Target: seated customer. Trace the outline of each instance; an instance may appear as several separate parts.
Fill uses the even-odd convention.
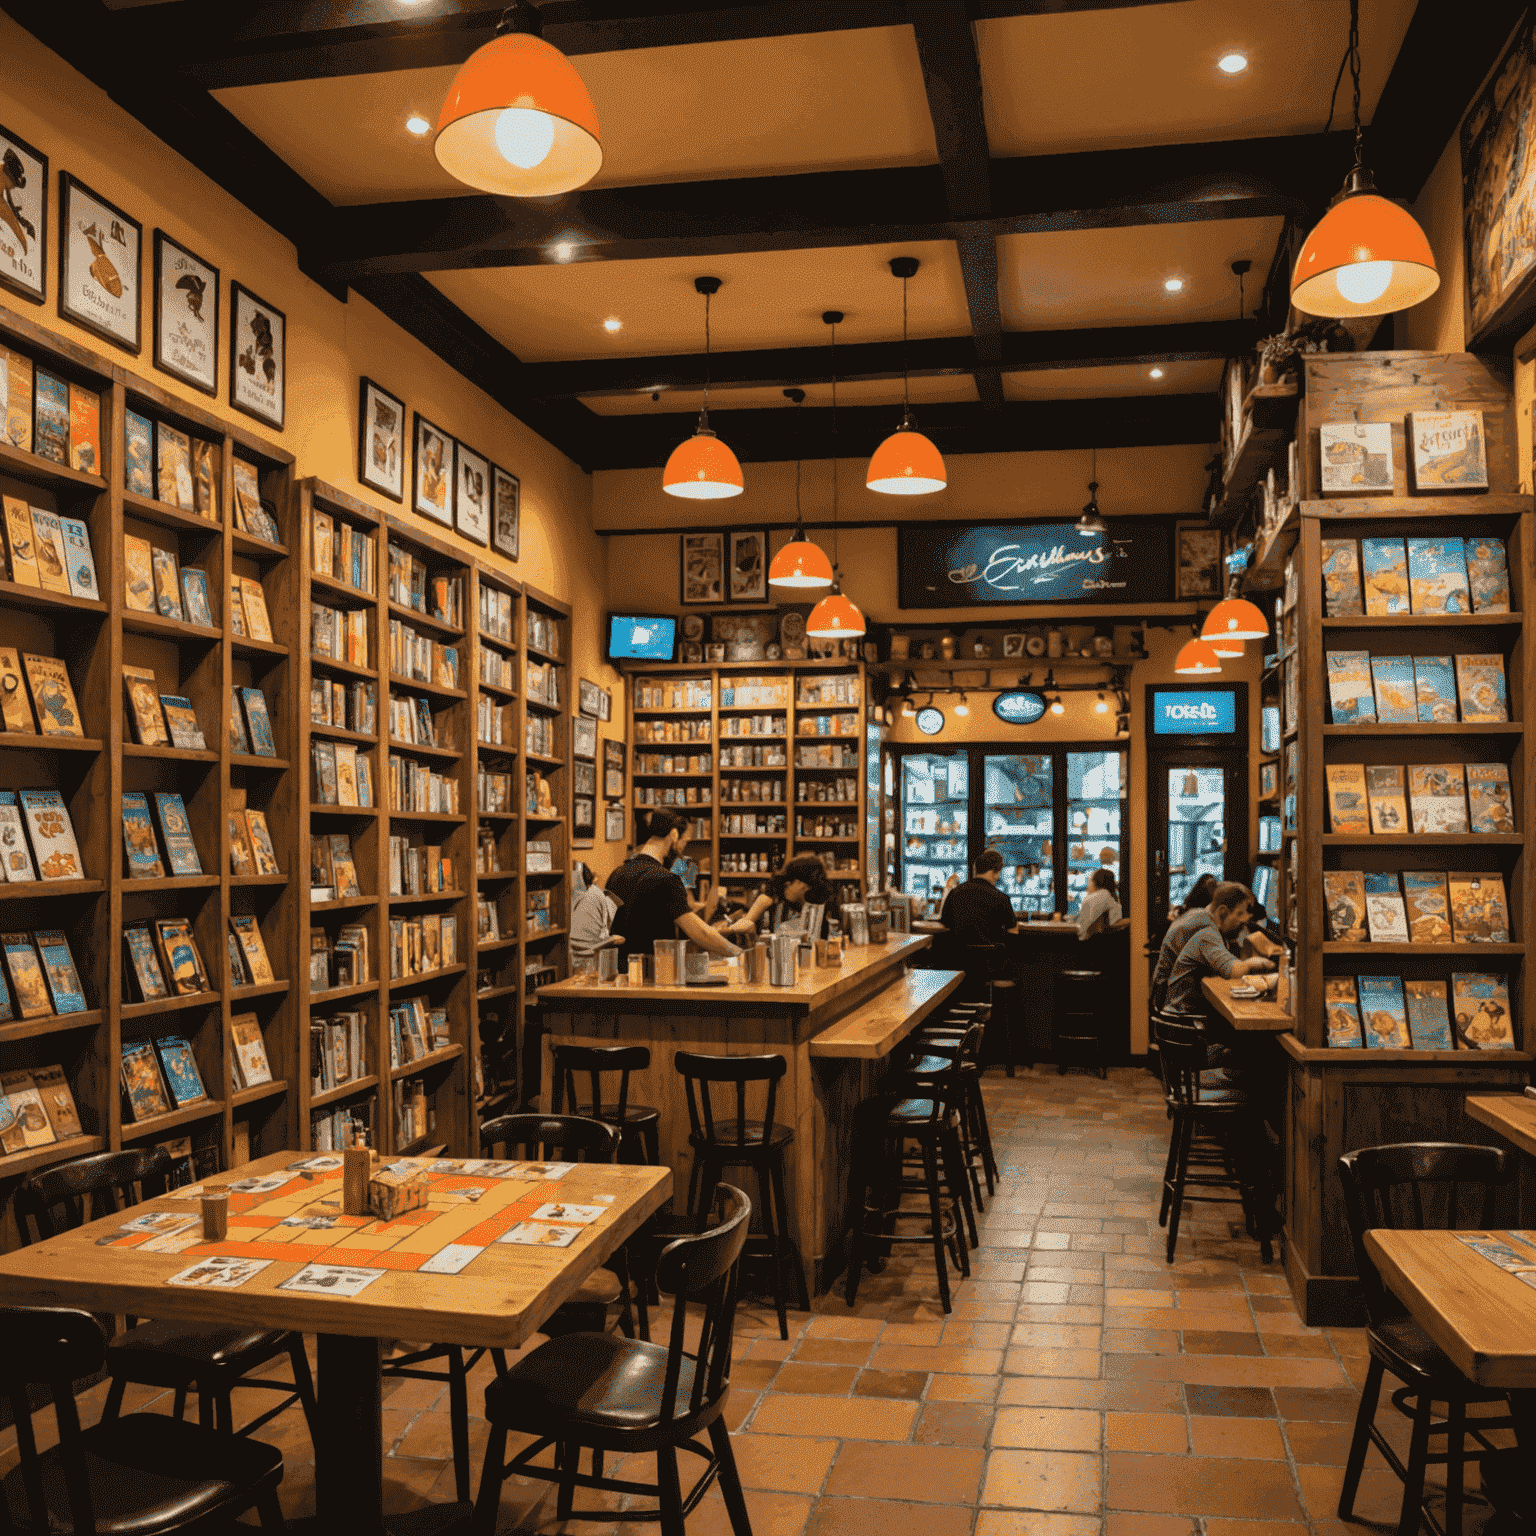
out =
[[[767,892],[758,895],[746,911],[730,921],[725,932],[747,938],[755,934],[759,920],[765,912],[770,915],[769,934],[796,928],[804,922],[807,906],[821,908],[820,931],[810,938],[825,938],[832,893],[822,861],[814,855],[802,855],[788,861],[770,880]]]
[[[572,905],[569,938],[569,948],[573,971],[595,969],[597,951],[604,947],[611,937],[613,920],[621,904],[602,887],[594,883],[588,885],[577,897]]]
[[[962,945],[1001,945],[1007,934],[1015,929],[1018,920],[1010,899],[996,888],[1004,866],[1003,857],[997,848],[987,848],[979,855],[974,864],[972,878],[952,889],[944,900],[940,919],[955,941]]]
[[[1102,867],[1093,870],[1088,879],[1088,889],[1075,920],[1080,941],[1084,941],[1106,931],[1121,920],[1122,911],[1118,896],[1117,880],[1112,870]]]
[[[689,818],[670,809],[657,809],[641,815],[642,846],[608,878],[608,893],[621,904],[612,919],[613,931],[622,937],[621,960],[633,954],[653,956],[655,941],[685,937],[712,954],[731,957],[741,952],[690,908],[688,889],[671,869],[679,842],[689,825]]]
[[[1256,903],[1252,927],[1246,925],[1223,936],[1228,948],[1239,959],[1245,958],[1245,949],[1265,958],[1277,958],[1283,951],[1283,947],[1269,938],[1263,927],[1264,918]],[[1215,874],[1208,872],[1200,876],[1173,917],[1179,917],[1193,910],[1208,907],[1212,894],[1220,882]]]
[[[1273,962],[1264,956],[1238,961],[1227,947],[1227,936],[1235,934],[1248,923],[1255,900],[1247,888],[1232,881],[1217,885],[1207,906],[1186,912],[1170,926],[1165,936],[1151,986],[1152,1007],[1183,1013],[1203,1012],[1202,980],[1210,974],[1224,978],[1242,977],[1273,969]]]

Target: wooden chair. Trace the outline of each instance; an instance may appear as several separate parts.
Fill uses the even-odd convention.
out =
[[[30,1536],[162,1536],[213,1536],[254,1506],[265,1531],[285,1529],[276,1490],[284,1472],[281,1452],[264,1444],[157,1414],[118,1416],[81,1430],[72,1383],[103,1368],[107,1338],[100,1323],[88,1313],[67,1308],[0,1308],[0,1391],[14,1416],[19,1462],[0,1482],[0,1529]],[[51,1394],[58,1433],[56,1445],[40,1451],[33,1428],[30,1389],[45,1388]]]
[[[684,1536],[685,1521],[718,1475],[733,1536],[751,1536],[751,1527],[727,1428],[721,1416],[727,1396],[740,1263],[752,1207],[743,1191],[720,1184],[724,1216],[706,1231],[676,1239],[662,1252],[655,1275],[661,1290],[675,1297],[667,1345],[588,1332],[546,1342],[487,1388],[485,1407],[491,1430],[473,1521],[475,1536],[493,1536],[504,1479],[514,1474],[558,1483],[557,1517],[614,1521],[614,1513],[573,1511],[576,1487],[658,1497],[659,1512],[625,1511],[618,1518],[658,1518],[663,1536]],[[659,1473],[656,1485],[603,1477],[603,1456],[655,1453]],[[705,1459],[704,1472],[685,1497],[682,1493],[677,1454],[685,1450]],[[507,1435],[526,1434],[539,1437],[506,1463]],[[553,1469],[530,1464],[552,1444],[558,1451]],[[592,1475],[578,1472],[581,1448],[593,1450]],[[697,1349],[685,1351],[685,1332],[698,1321]],[[702,1307],[702,1319],[689,1319],[689,1302]],[[693,1438],[708,1431],[708,1448]]]
[[[1356,1420],[1339,1503],[1339,1518],[1350,1519],[1368,1447],[1373,1443],[1405,1485],[1398,1536],[1415,1536],[1421,1517],[1441,1536],[1460,1536],[1467,1437],[1473,1438],[1485,1453],[1494,1451],[1484,1432],[1513,1426],[1511,1417],[1467,1419],[1467,1405],[1504,1401],[1504,1393],[1475,1386],[1434,1344],[1384,1284],[1363,1242],[1371,1228],[1418,1230],[1492,1226],[1498,1189],[1513,1179],[1514,1162],[1503,1149],[1450,1143],[1412,1143],[1359,1149],[1341,1156],[1339,1165],[1356,1264],[1367,1309],[1370,1361]],[[1374,1423],[1383,1379],[1387,1371],[1405,1384],[1390,1400],[1413,1424],[1407,1466]],[[1443,1528],[1424,1503],[1425,1468],[1436,1463],[1446,1465],[1446,1514]],[[1446,1435],[1446,1452],[1430,1453],[1430,1435]],[[1447,1404],[1446,1419],[1437,1422],[1431,1410],[1436,1400]],[[1466,1196],[1476,1209],[1463,1209]]]
[[[961,1004],[946,1010],[939,1018],[924,1024],[909,1037],[908,1048],[897,1062],[897,1070],[908,1071],[925,1067],[931,1071],[956,1067],[963,1092],[963,1103],[960,1107],[960,1134],[970,1176],[975,1210],[984,1211],[978,1172],[984,1177],[988,1197],[1001,1179],[993,1148],[981,1081],[986,1032],[996,1013],[990,1004]],[[967,1046],[968,1033],[974,1026],[977,1032],[973,1043]]]
[[[200,1424],[243,1436],[250,1435],[297,1402],[301,1405],[313,1437],[316,1425],[316,1405],[309,1363],[302,1333],[253,1327],[212,1329],[199,1324],[155,1321],[136,1323],[130,1317],[126,1331],[107,1343],[104,1362],[112,1383],[103,1412],[104,1423],[117,1419],[128,1383],[175,1390],[174,1417],[181,1420],[189,1390],[198,1392]],[[146,1199],[162,1193],[171,1159],[163,1148],[151,1147],[104,1153],[56,1165],[29,1177],[17,1190],[14,1204],[22,1242],[40,1241],[84,1224],[87,1198],[91,1219],[126,1210],[137,1202],[136,1187]],[[238,1387],[283,1393],[283,1400],[236,1431],[232,1415],[232,1392]],[[292,1383],[255,1376],[251,1373],[283,1353],[290,1357]]]
[[[551,1044],[552,1078],[551,1110],[555,1114],[567,1113],[604,1122],[617,1128],[629,1150],[641,1149],[638,1161],[654,1166],[659,1163],[659,1109],[629,1101],[630,1073],[647,1069],[652,1058],[646,1046],[578,1046],[567,1044]],[[591,1098],[587,1103],[578,1103],[577,1074],[586,1074]],[[605,1096],[603,1077],[617,1072],[620,1076],[616,1096]]]

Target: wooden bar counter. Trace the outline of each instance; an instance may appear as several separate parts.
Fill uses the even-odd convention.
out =
[[[542,1107],[549,1109],[553,1079],[550,1044],[634,1043],[650,1047],[651,1066],[631,1079],[630,1100],[659,1108],[661,1161],[673,1169],[676,1190],[686,1190],[691,1157],[685,1089],[672,1061],[677,1049],[724,1055],[782,1054],[789,1066],[778,1086],[775,1120],[796,1132],[787,1160],[787,1192],[809,1285],[822,1291],[842,1266],[853,1110],[878,1084],[890,1051],[959,988],[960,972],[928,971],[908,976],[907,963],[931,942],[926,935],[894,935],[886,945],[848,946],[842,967],[801,970],[793,987],[735,983],[712,987],[598,982],[592,974],[570,978],[539,990],[545,1016]],[[748,1114],[761,1116],[765,1096],[761,1085],[749,1085]],[[756,1203],[761,1192],[750,1184],[747,1191]]]

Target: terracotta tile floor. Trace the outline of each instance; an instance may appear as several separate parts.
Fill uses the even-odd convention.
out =
[[[1401,1486],[1373,1451],[1351,1526],[1336,1521],[1336,1503],[1365,1356],[1360,1329],[1307,1330],[1295,1316],[1279,1266],[1262,1266],[1256,1245],[1229,1232],[1237,1208],[1194,1207],[1184,1220],[1177,1264],[1166,1266],[1156,1217],[1167,1127],[1158,1086],[1143,1072],[1123,1069],[1106,1082],[1046,1072],[986,1078],[986,1093],[1003,1183],[980,1219],[981,1244],[947,1318],[940,1309],[930,1259],[914,1250],[862,1284],[853,1311],[838,1293],[820,1298],[812,1314],[791,1314],[791,1341],[780,1342],[772,1309],[756,1302],[739,1317],[729,1416],[756,1536],[1298,1536],[1396,1529]],[[454,1496],[445,1394],[430,1383],[400,1382],[388,1393],[384,1415],[388,1506],[405,1509]],[[285,1453],[284,1507],[291,1515],[312,1514],[312,1451],[302,1417],[293,1411],[265,1432]],[[509,1481],[502,1503],[503,1532],[560,1533],[546,1484]],[[689,1520],[689,1536],[723,1536],[730,1530],[716,1489]],[[1478,1536],[1487,1510],[1469,1505],[1464,1530]],[[624,1473],[649,1481],[655,1462],[636,1457]],[[486,1426],[471,1423],[476,1481]],[[1394,1444],[1407,1448],[1397,1414],[1382,1414]],[[81,1400],[87,1420],[99,1411],[102,1387]],[[569,1530],[607,1534],[604,1523],[571,1523]],[[135,1403],[166,1412],[169,1397]],[[42,1435],[52,1434],[51,1413],[37,1420]]]

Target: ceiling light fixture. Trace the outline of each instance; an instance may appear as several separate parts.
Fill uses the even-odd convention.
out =
[[[703,404],[696,433],[673,450],[664,471],[663,490],[676,496],[700,500],[721,499],[743,494],[744,484],[741,467],[734,453],[710,428],[708,422],[709,382],[709,362],[711,346],[710,301],[721,286],[721,280],[715,277],[695,278],[695,291],[705,298],[706,362]]]
[[[796,527],[791,541],[780,549],[770,563],[768,581],[770,586],[786,589],[819,589],[829,587],[833,580],[833,568],[824,551],[807,537],[804,527],[801,506],[802,461],[797,458],[795,487]],[[804,404],[805,390],[798,388],[787,388],[782,393],[797,407]],[[803,440],[803,433],[796,430],[797,441]]]
[[[886,494],[921,495],[943,490],[947,483],[947,471],[938,449],[928,438],[914,429],[911,423],[907,358],[908,324],[908,282],[919,268],[919,260],[911,257],[896,257],[889,262],[891,273],[902,280],[903,308],[903,419],[899,427],[878,447],[869,464],[866,483],[870,490]]]
[[[1150,371],[1150,377],[1155,380],[1161,380],[1164,376],[1164,369],[1160,367],[1153,367]]]
[[[1109,712],[1109,703],[1105,695],[1102,691],[1097,694],[1097,700],[1094,708],[1096,714],[1104,714]]]
[[[1249,61],[1245,54],[1238,51],[1233,51],[1224,55],[1217,61],[1218,67],[1221,71],[1229,75],[1239,74],[1247,69]]]
[[[1050,713],[1060,716],[1065,713],[1065,708],[1063,700],[1058,693],[1052,700],[1049,706]]]
[[[1175,673],[1181,675],[1206,675],[1219,674],[1221,670],[1221,659],[1208,643],[1198,638],[1193,638],[1184,645],[1179,653],[1174,666]]]
[[[1383,315],[1420,304],[1440,287],[1440,278],[1429,242],[1412,214],[1377,193],[1372,175],[1364,165],[1360,75],[1359,0],[1350,0],[1350,29],[1346,60],[1352,73],[1355,157],[1342,189],[1304,243],[1292,276],[1291,300],[1303,313],[1330,318]]]
[[[1185,285],[1183,279],[1178,277],[1170,277],[1165,280],[1163,285],[1166,291],[1170,293],[1177,293],[1182,291]]]
[[[954,712],[957,716],[964,717],[968,716],[970,712],[966,693],[962,689],[960,697],[960,701],[955,707]]]
[[[542,38],[543,21],[538,8],[527,0],[512,0],[499,20],[494,38],[471,55],[454,76],[440,115],[434,147],[439,164],[459,181],[490,193],[522,197],[548,196],[579,188],[597,174],[603,159],[597,116],[588,90],[570,61]]]
[[[557,260],[566,261],[570,259],[573,253],[573,245],[569,242],[559,242],[552,249],[552,253]]]
[[[828,310],[822,315],[831,335],[832,453],[832,491],[833,537],[832,584],[830,592],[817,603],[807,620],[806,634],[813,638],[831,640],[860,638],[866,633],[867,627],[862,611],[842,593],[841,574],[838,562],[838,494],[837,411],[836,327],[844,317],[842,311]]]
[[[1093,451],[1091,477],[1089,484],[1090,497],[1088,502],[1084,505],[1075,526],[1077,533],[1084,537],[1102,537],[1108,533],[1108,526],[1099,508],[1096,495],[1099,484],[1096,477],[1096,446]]]
[[[619,332],[622,328],[623,322],[615,317],[608,317],[603,322],[603,329],[610,334]]]
[[[407,118],[405,125],[407,131],[414,136],[421,137],[431,131],[431,122],[419,114],[413,114]]]

